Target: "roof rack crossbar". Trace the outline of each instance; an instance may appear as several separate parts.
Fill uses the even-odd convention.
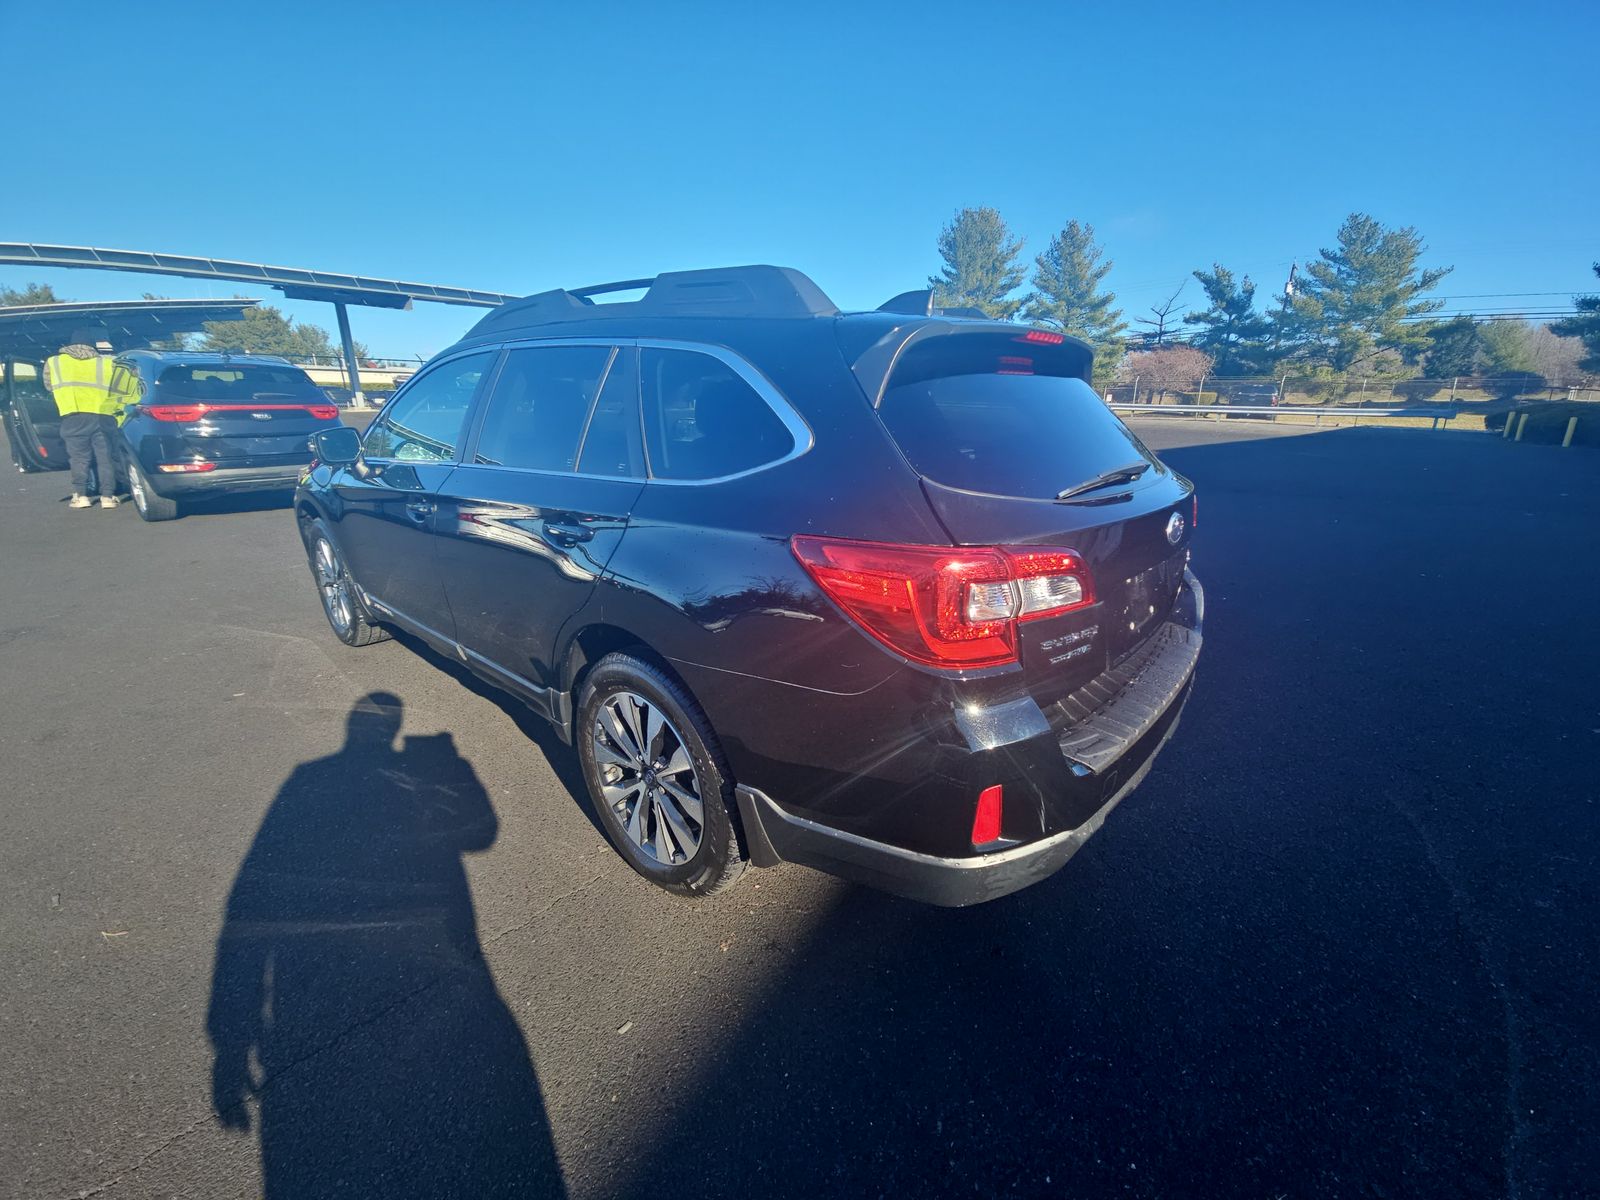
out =
[[[573,289],[556,289],[508,302],[483,318],[468,336],[482,336],[510,329],[628,315],[659,317],[714,317],[793,318],[838,315],[839,309],[807,276],[793,269],[761,265],[662,273],[652,278],[628,280]],[[640,300],[596,305],[590,297],[611,292],[643,289],[648,289]]]

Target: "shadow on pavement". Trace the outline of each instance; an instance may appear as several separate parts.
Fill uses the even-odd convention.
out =
[[[551,771],[603,841],[609,836],[594,811],[574,748],[561,741],[550,721],[534,713],[528,706],[505,691],[483,680],[459,662],[440,653],[419,638],[400,630],[391,630],[394,640],[442,672],[451,676],[463,687],[497,707],[516,725],[519,732],[540,751]]]
[[[244,1132],[258,1119],[264,1192],[268,1197],[561,1196],[564,1190],[535,1070],[518,1024],[507,1009],[481,952],[463,856],[489,849],[499,828],[488,795],[448,734],[408,738],[396,749],[404,705],[393,694],[372,693],[351,709],[346,745],[337,754],[298,766],[276,796],[235,879],[217,949],[207,1027],[214,1051],[213,1107],[220,1124]]]
[[[694,1018],[702,1054],[673,1080],[673,1106],[616,1191],[639,1200],[681,1195],[1466,1196],[1581,1195],[1595,1177],[1582,1100],[1599,1077],[1592,1011],[1597,821],[1591,776],[1597,646],[1570,638],[1571,597],[1600,594],[1595,557],[1568,554],[1592,530],[1600,479],[1590,466],[1465,435],[1356,430],[1190,446],[1169,456],[1202,489],[1195,566],[1208,591],[1207,644],[1183,725],[1148,779],[1060,875],[1020,894],[972,909],[942,912],[856,889],[802,930],[759,993],[738,1006],[710,989]],[[1482,547],[1517,545],[1518,587],[1483,587]],[[1506,704],[1507,662],[1526,685]]]

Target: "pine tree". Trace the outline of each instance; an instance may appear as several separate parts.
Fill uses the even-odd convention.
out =
[[[1419,269],[1418,261],[1426,249],[1415,227],[1388,229],[1367,214],[1351,213],[1338,230],[1336,250],[1322,249],[1318,260],[1310,264],[1286,315],[1285,330],[1299,355],[1342,372],[1363,365],[1388,350],[1411,362],[1428,347],[1427,324],[1411,320],[1439,310],[1443,301],[1421,298],[1454,268]]]
[[[17,306],[62,303],[50,284],[28,283],[19,289],[0,286],[0,306]]]
[[[1195,270],[1193,274],[1205,291],[1210,307],[1187,314],[1185,321],[1201,327],[1190,340],[1192,345],[1212,355],[1217,374],[1222,376],[1252,374],[1267,370],[1271,367],[1269,346],[1272,330],[1270,319],[1255,311],[1255,285],[1247,275],[1237,282],[1232,272],[1215,262],[1211,271]]]
[[[1552,323],[1549,329],[1556,335],[1566,337],[1579,337],[1582,341],[1586,354],[1580,365],[1583,370],[1600,372],[1600,295],[1586,295],[1574,298],[1574,307],[1578,310],[1578,314]],[[1593,268],[1596,275],[1600,277],[1600,263],[1595,263]]]
[[[959,209],[940,235],[937,247],[944,263],[939,275],[930,277],[929,286],[933,289],[936,308],[971,307],[992,318],[1006,320],[1015,316],[1023,301],[1009,297],[1024,281],[1025,269],[1016,261],[1024,243],[1014,239],[997,210],[985,207]]]
[[[1033,282],[1035,292],[1027,298],[1024,314],[1028,319],[1086,340],[1094,349],[1096,379],[1109,378],[1123,354],[1126,326],[1120,309],[1114,308],[1115,294],[1099,289],[1113,262],[1103,259],[1103,249],[1095,243],[1093,227],[1069,220],[1061,232],[1053,238],[1045,252],[1037,256]]]

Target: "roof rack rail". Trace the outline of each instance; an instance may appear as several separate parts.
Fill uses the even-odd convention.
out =
[[[797,270],[765,264],[658,274],[654,277],[548,291],[505,303],[474,326],[467,336],[483,336],[505,329],[623,316],[796,318],[838,315],[839,309],[813,281]],[[648,288],[646,295],[635,301],[596,305],[592,296]]]

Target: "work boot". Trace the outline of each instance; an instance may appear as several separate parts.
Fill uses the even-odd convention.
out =
[[[100,499],[100,507],[103,509],[113,509],[119,506],[121,502],[116,496],[102,496]]]
[[[69,508],[80,509],[88,508],[92,506],[92,501],[88,496],[80,494],[74,494],[69,501]]]

